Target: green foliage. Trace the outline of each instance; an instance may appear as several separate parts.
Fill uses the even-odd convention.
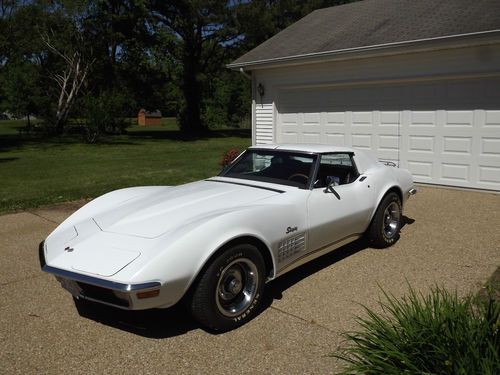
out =
[[[226,70],[217,77],[210,81],[208,90],[212,92],[212,96],[205,99],[203,105],[202,120],[212,129],[231,127],[241,127],[241,120],[250,115],[251,91],[251,83],[249,79],[240,73],[232,71]]]
[[[427,296],[410,289],[409,295],[399,299],[384,292],[385,302],[380,303],[383,313],[379,314],[366,308],[367,318],[357,318],[362,330],[345,334],[349,344],[340,355],[333,355],[348,362],[348,367],[344,374],[496,374],[500,373],[500,303],[490,297],[487,302],[481,302],[471,297],[461,299],[457,295],[436,287]]]
[[[271,0],[255,1],[183,0],[167,1],[121,0],[105,1],[83,0],[39,0],[27,1],[3,0],[0,8],[0,108],[13,112],[34,115],[45,120],[48,132],[62,133],[66,124],[81,116],[81,109],[85,106],[88,120],[93,117],[94,125],[87,121],[87,128],[103,129],[103,119],[88,114],[91,106],[96,114],[102,93],[120,92],[131,103],[126,116],[135,116],[139,108],[156,109],[178,118],[184,131],[196,133],[201,130],[223,128],[249,122],[251,89],[249,80],[237,72],[228,71],[225,65],[313,10],[322,7],[344,3],[350,0]],[[79,61],[81,67],[90,66],[81,86],[61,104],[61,93],[69,92],[73,79],[63,90],[60,78],[68,74],[75,78],[75,71],[69,69],[68,58]],[[19,82],[19,90],[13,90],[14,82]]]
[[[98,96],[87,94],[82,100],[82,115],[84,119],[84,125],[83,129],[85,142],[93,143],[97,141],[100,134],[123,134],[126,128],[131,125],[127,117],[129,109],[135,105],[126,94],[116,91],[102,92]]]
[[[262,0],[260,1],[253,1],[243,2],[241,6],[237,9],[237,19],[244,36],[241,43],[242,52],[245,52],[257,46],[308,14],[317,9],[353,2],[358,0]]]
[[[157,1],[152,2],[152,11],[157,21],[154,25],[157,32],[162,35],[161,41],[165,42],[171,58],[178,64],[178,68],[174,70],[175,75],[178,80],[182,95],[179,101],[179,118],[181,129],[190,132],[196,132],[207,128],[207,123],[203,121],[203,97],[212,97],[212,93],[207,90],[208,84],[223,69],[223,65],[227,60],[229,51],[234,49],[232,42],[238,35],[238,31],[234,23],[234,6],[230,6],[225,2],[213,0],[178,0],[173,2]],[[220,115],[217,108],[212,108],[205,111],[205,119],[212,121],[220,121]]]
[[[164,68],[166,61],[158,56],[155,49],[157,42],[152,34],[151,27],[153,21],[149,3],[142,0],[93,1],[83,25],[92,43],[93,54],[96,59],[88,87],[89,92],[96,95],[104,91],[119,91],[126,94],[137,106],[130,108],[129,115],[135,115],[140,108],[160,108],[164,113],[163,102],[172,85],[167,76],[168,72]]]
[[[1,104],[2,109],[7,110],[19,118],[27,116],[34,113],[39,113],[47,103],[45,98],[42,94],[40,86],[40,74],[38,66],[22,61],[17,64],[10,64],[5,70],[0,82],[6,99]]]

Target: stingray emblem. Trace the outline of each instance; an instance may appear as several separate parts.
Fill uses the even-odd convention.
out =
[[[65,248],[64,251],[69,252],[73,252],[74,250],[74,248],[68,246],[68,247]]]

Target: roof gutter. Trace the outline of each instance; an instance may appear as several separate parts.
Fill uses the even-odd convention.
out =
[[[328,58],[343,55],[348,55],[366,52],[374,52],[401,47],[408,47],[420,44],[433,42],[452,41],[474,37],[493,36],[500,35],[500,29],[470,33],[445,36],[429,38],[425,38],[406,41],[388,43],[366,46],[327,51],[302,54],[266,59],[252,61],[239,63],[233,63],[226,65],[227,68],[236,69],[246,67],[273,64],[281,64],[292,63],[298,60],[321,58]]]

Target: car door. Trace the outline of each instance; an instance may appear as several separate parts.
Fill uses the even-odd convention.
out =
[[[351,153],[335,153],[321,155],[320,164],[315,179],[315,183],[307,202],[308,230],[308,252],[312,252],[329,246],[355,235],[362,234],[366,229],[369,223],[371,213],[374,207],[374,190],[370,185],[370,176],[359,176]],[[328,190],[328,181],[333,182]]]

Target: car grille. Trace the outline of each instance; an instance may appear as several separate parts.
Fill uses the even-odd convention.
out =
[[[81,282],[77,282],[78,286],[82,289],[82,297],[104,302],[114,305],[124,307],[129,307],[129,300],[118,298],[112,290],[89,284]]]

